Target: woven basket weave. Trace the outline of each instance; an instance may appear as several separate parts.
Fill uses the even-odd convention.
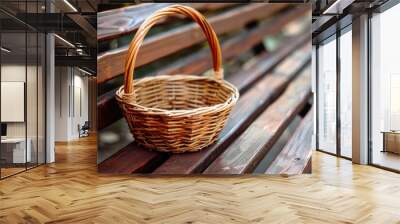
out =
[[[132,132],[135,141],[149,149],[167,152],[179,153],[191,151],[197,151],[215,142],[224,126],[231,110],[237,101],[239,96],[237,88],[223,80],[222,60],[219,42],[215,33],[210,25],[199,12],[189,7],[180,5],[174,5],[157,11],[143,22],[139,28],[129,47],[125,68],[124,83],[116,93],[116,97]],[[183,75],[149,77],[133,81],[133,75],[137,54],[145,36],[151,27],[163,17],[178,14],[190,17],[199,24],[206,37],[211,49],[213,62],[214,77]]]

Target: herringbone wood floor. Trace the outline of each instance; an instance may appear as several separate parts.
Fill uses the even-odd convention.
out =
[[[313,174],[291,177],[268,176],[222,177],[166,177],[160,178],[146,177],[110,176],[97,174],[95,165],[96,157],[96,140],[92,137],[78,142],[57,145],[57,163],[40,167],[22,174],[0,181],[0,223],[184,223],[374,223],[400,223],[400,175],[381,170],[373,167],[353,165],[348,161],[317,152],[313,156]]]

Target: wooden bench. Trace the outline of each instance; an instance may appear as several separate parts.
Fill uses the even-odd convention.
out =
[[[311,95],[311,71],[310,67],[311,53],[311,39],[309,27],[296,26],[302,29],[295,35],[281,37],[282,41],[275,50],[266,50],[263,44],[264,39],[278,34],[301,15],[307,17],[311,8],[285,4],[251,4],[247,5],[225,4],[202,4],[198,3],[193,6],[206,14],[208,19],[220,37],[227,80],[238,87],[241,96],[217,142],[202,151],[194,153],[172,154],[150,151],[132,141],[117,149],[116,153],[98,164],[99,172],[118,173],[191,174],[195,173],[216,174],[240,174],[253,172],[291,122],[309,107]],[[211,63],[209,49],[201,47],[205,39],[195,24],[189,22],[174,28],[156,33],[146,40],[140,52],[138,65],[140,69],[152,71],[142,74],[147,75],[167,74],[172,75],[177,73],[192,74],[202,74],[211,68]],[[110,127],[121,122],[122,115],[114,97],[115,90],[121,83],[120,79],[127,47],[123,45],[114,49],[108,49],[98,55],[98,83],[100,91],[98,102],[99,136],[105,130],[109,131]],[[138,6],[99,13],[98,39],[104,45],[135,31],[144,17],[133,16],[139,10],[153,12],[157,5],[150,4],[146,6]],[[127,24],[118,30],[114,29],[115,24]],[[126,126],[121,128],[120,133],[126,133],[130,130]],[[162,27],[174,21],[163,21]],[[165,60],[164,64],[151,65]],[[118,18],[123,18],[121,22]]]
[[[293,135],[290,140],[273,162],[267,169],[266,174],[285,174],[292,175],[304,173],[311,173],[311,155],[312,153],[311,146],[312,148],[311,141],[313,130],[313,115],[311,110],[303,120]]]

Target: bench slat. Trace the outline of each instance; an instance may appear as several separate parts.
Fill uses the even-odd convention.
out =
[[[136,66],[140,66],[170,54],[204,41],[205,39],[204,35],[199,27],[195,24],[191,24],[164,33],[150,38],[146,40],[140,50],[140,56],[136,62]],[[237,8],[210,18],[209,21],[218,35],[239,29],[249,22],[260,19],[266,18],[274,14],[280,10],[287,7],[287,4],[252,4]],[[111,79],[123,73],[124,64],[128,48],[128,46],[123,47],[106,52],[98,56],[98,74],[97,79],[98,83],[101,83]]]
[[[191,74],[198,74],[204,72],[211,67],[211,61],[209,57],[209,50],[205,48],[205,50],[195,54],[187,58],[158,71],[155,75]],[[266,72],[271,69],[293,51],[293,50],[298,48],[309,40],[311,35],[308,31],[297,37],[292,37],[282,42],[282,46],[273,52],[265,55],[260,59],[264,61],[263,66],[260,70]],[[99,97],[97,105],[98,111],[98,129],[100,130],[111,124],[121,118],[122,114],[115,97],[116,89],[106,93]],[[238,86],[238,89],[244,90],[252,83],[261,76],[250,76],[247,74],[240,74],[242,75],[233,76],[229,81]],[[250,48],[241,47],[237,50],[234,49],[239,47],[232,48],[234,45],[239,46],[244,46],[247,44],[240,44],[236,40],[223,44],[224,54],[223,53],[224,59],[236,56]],[[245,39],[239,38],[238,41],[245,41]],[[259,30],[257,30],[255,35],[259,35]],[[246,34],[246,39],[249,38]],[[233,42],[236,44],[231,44]]]
[[[146,18],[156,11],[167,6],[172,5],[172,3],[158,4],[152,3],[147,4],[143,4],[130,6],[122,8],[114,9],[98,13],[97,28],[97,40],[100,41],[112,39],[117,38],[121,36],[129,34],[131,32],[135,31]],[[162,21],[159,22],[162,23]]]
[[[196,9],[199,11],[217,10],[218,10],[232,6],[236,5],[239,3],[227,2],[223,2],[225,3],[219,2],[220,3],[203,2],[200,2],[196,3],[187,3],[187,5]]]
[[[306,45],[302,47],[300,46],[309,41],[310,35],[305,34],[300,36],[296,37],[296,39],[291,41],[294,46],[284,46],[276,51],[276,54],[272,55],[268,55],[260,56],[259,59],[264,62],[256,66],[250,66],[253,68],[249,70],[251,71],[246,70],[242,70],[238,75],[230,77],[229,81],[237,87],[242,92],[246,91],[250,86],[258,80],[267,72],[264,71],[269,71],[281,62],[296,49],[300,47],[302,48],[296,52],[301,56],[297,58],[301,61],[308,58],[308,54],[310,53],[310,44],[306,44]],[[285,70],[285,66],[281,66],[282,70]],[[250,74],[257,74],[255,75],[248,75]]]
[[[145,173],[150,172],[153,170],[166,159],[168,155],[164,153],[158,153],[147,150],[142,148],[134,143],[132,143],[122,149],[112,156],[99,164],[98,165],[98,171],[102,173],[115,173],[122,174],[141,173]]]
[[[115,100],[115,95],[116,89],[106,93],[99,97],[98,96],[97,107],[97,126],[98,130],[101,130],[115,122],[120,119],[123,115],[121,110],[116,99]]]
[[[287,127],[291,121],[302,109],[311,95],[311,82],[310,67],[307,67],[289,86],[285,92],[252,123],[250,127],[233,142],[204,172],[206,174],[239,174],[248,173],[252,171],[264,157],[266,153],[272,146]]]
[[[312,152],[311,141],[313,130],[313,114],[311,109],[307,114],[298,127],[286,145],[268,168],[266,171],[266,174],[281,174],[294,175],[303,173],[307,166],[311,158]]]
[[[227,40],[221,43],[222,56],[224,61],[231,59],[247,51],[257,44],[261,42],[265,36],[273,35],[279,32],[281,28],[299,17],[309,11],[308,8],[302,7],[293,9],[288,12],[273,19],[268,23],[230,39]],[[184,74],[198,74],[203,72],[212,67],[212,62],[210,59],[210,53],[209,49],[204,49],[179,61],[170,65],[161,71],[154,74],[161,75]],[[282,57],[278,56],[276,57],[281,59],[289,54],[294,49],[298,48],[299,45],[304,43],[310,39],[309,29],[304,29],[308,31],[307,34],[303,34],[298,37],[284,40],[285,44],[277,50],[279,55],[285,55]]]
[[[98,24],[97,39],[101,41],[106,40],[117,38],[121,36],[126,35],[136,30],[144,20],[157,10],[168,6],[174,3],[162,3],[164,4],[146,3],[148,4],[135,5],[122,8],[114,9],[98,13]],[[200,11],[207,10],[216,10],[225,8],[233,5],[236,3],[190,3],[188,4],[184,4],[192,7]],[[158,22],[162,23],[163,21]]]
[[[241,96],[237,104],[233,109],[225,127],[220,135],[219,140],[208,148],[198,152],[171,156],[168,160],[155,170],[155,174],[185,174],[202,172],[217,156],[221,154],[228,145],[260,114],[284,89],[302,68],[310,62],[309,52],[303,52],[303,60],[293,56],[285,59],[283,64],[278,66],[276,70],[285,70],[285,73],[281,72],[277,73],[273,72],[267,75]],[[258,66],[263,66],[263,62],[255,66],[239,74],[246,74],[250,76],[261,74],[265,74],[262,70],[258,70]]]

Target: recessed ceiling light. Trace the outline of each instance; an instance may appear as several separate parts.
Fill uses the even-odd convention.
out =
[[[74,12],[78,12],[78,10],[67,0],[63,0],[65,3],[66,4],[70,7],[68,8],[71,8]]]
[[[327,14],[342,14],[344,9],[346,8],[354,2],[356,0],[337,0],[327,8],[322,14],[326,15]]]
[[[77,47],[70,42],[60,36],[56,34],[53,35],[58,38],[58,39],[62,41],[68,45],[73,48],[75,48]]]
[[[1,51],[3,51],[7,53],[10,53],[12,51],[4,47],[1,47],[1,49],[0,47]]]
[[[78,67],[78,71],[79,70],[84,73],[90,76],[93,74],[89,72]]]

